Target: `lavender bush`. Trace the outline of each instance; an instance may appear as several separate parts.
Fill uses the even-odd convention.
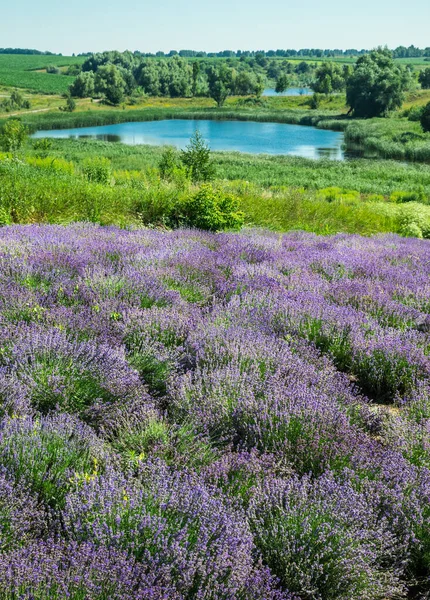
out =
[[[193,230],[166,232],[78,224],[71,226],[17,226],[0,228],[0,594],[1,598],[97,600],[120,599],[261,600],[381,600],[430,596],[430,249],[429,241],[388,236],[368,238],[352,235],[325,237],[296,232],[285,235],[255,231],[219,235]]]

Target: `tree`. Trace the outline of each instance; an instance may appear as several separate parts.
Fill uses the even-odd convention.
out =
[[[61,110],[65,112],[73,112],[76,108],[76,102],[69,93],[67,94],[66,95],[66,102],[65,106],[59,108]]]
[[[234,78],[234,93],[238,95],[249,95],[253,94],[259,96],[261,95],[264,89],[264,81],[260,76],[248,71],[242,71]]]
[[[421,115],[420,122],[424,132],[430,132],[430,101],[424,108]]]
[[[278,78],[276,82],[275,91],[277,93],[282,93],[288,89],[289,85],[289,79],[286,74],[281,74]]]
[[[210,97],[214,99],[219,107],[223,105],[227,97],[232,94],[234,89],[235,71],[225,65],[222,65],[217,68],[211,66],[207,72],[209,92]]]
[[[364,117],[386,116],[391,111],[397,109],[403,104],[404,94],[411,84],[410,72],[405,68],[394,63],[391,53],[388,49],[379,48],[366,55],[362,56],[357,60],[352,74],[349,78],[347,84],[347,102],[356,117]]]
[[[425,89],[430,89],[430,67],[426,68],[420,72],[418,79],[419,83],[420,83],[422,88]]]
[[[73,83],[69,88],[71,95],[75,97],[84,98],[93,97],[95,90],[95,81],[94,74],[91,70],[87,72],[82,72],[78,75]]]
[[[119,68],[113,64],[110,64],[99,67],[95,76],[95,91],[104,94],[106,100],[112,104],[116,105],[120,104],[124,97],[124,91],[126,85]]]
[[[194,61],[192,67],[192,93],[194,97],[196,95],[198,78],[200,71],[200,64],[198,61]]]
[[[11,118],[6,121],[0,133],[0,146],[6,151],[14,152],[20,149],[28,135],[27,127],[17,118]]]
[[[337,63],[332,61],[323,63],[315,72],[315,81],[311,84],[311,88],[318,93],[323,93],[327,95],[333,92],[340,92],[345,89],[346,81],[345,75],[347,72]]]
[[[191,178],[194,182],[199,181],[209,181],[214,177],[215,171],[214,167],[211,161],[210,148],[204,140],[200,132],[196,130],[195,134],[191,137],[190,142],[186,149],[181,151],[181,161],[189,170]]]

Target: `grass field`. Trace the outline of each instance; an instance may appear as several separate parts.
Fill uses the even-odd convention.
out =
[[[81,64],[84,59],[77,57],[51,56],[37,55],[12,55],[0,54],[0,85],[10,87],[14,87],[26,89],[47,94],[62,94],[66,91],[75,78],[64,75],[49,74],[43,71],[48,65],[61,66],[67,66],[73,64]]]

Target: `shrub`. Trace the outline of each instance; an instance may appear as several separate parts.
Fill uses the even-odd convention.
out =
[[[239,209],[239,200],[233,195],[218,189],[209,184],[204,184],[195,194],[189,197],[182,203],[174,207],[171,217],[171,224],[197,228],[210,231],[233,230],[237,230],[241,228],[244,222],[244,215]]]
[[[401,208],[398,220],[400,234],[408,236],[412,232],[416,233],[418,237],[423,237],[430,240],[430,217],[423,209],[422,205],[414,203],[411,203]]]
[[[36,150],[36,155],[39,157],[46,157],[53,144],[52,139],[48,138],[38,138],[40,139],[36,139],[33,143],[33,149]]]
[[[211,161],[210,149],[204,140],[200,132],[197,130],[185,150],[182,150],[181,157],[182,162],[189,170],[193,181],[208,181],[214,178],[215,172],[215,168]]]
[[[17,118],[12,118],[7,120],[0,133],[0,146],[6,151],[10,151],[14,152],[20,149],[27,138],[28,130],[26,126]]]
[[[322,95],[316,92],[309,98],[308,103],[311,109],[317,110],[320,106],[322,101]]]
[[[420,120],[421,125],[424,132],[430,132],[430,101],[424,108],[422,111],[421,115]]]
[[[78,474],[83,477],[87,474],[97,472],[102,466],[106,457],[101,444],[89,428],[73,418],[66,415],[56,415],[45,419],[37,420],[29,417],[4,420],[0,425],[0,465],[7,469],[12,480],[17,484],[23,485],[31,491],[45,508],[50,509],[61,508],[73,478]]]
[[[390,196],[390,201],[397,203],[415,202],[419,202],[425,204],[429,203],[429,199],[426,193],[422,189],[417,191],[412,191],[408,192],[402,191],[394,191]]]
[[[238,597],[252,572],[252,552],[254,548],[250,531],[244,515],[234,509],[229,502],[213,495],[208,487],[192,473],[174,474],[162,463],[156,463],[145,467],[142,471],[143,486],[139,485],[110,470],[106,475],[85,480],[69,495],[65,512],[65,523],[69,536],[79,541],[90,541],[97,547],[107,546],[126,551],[145,562],[154,559],[163,564],[175,588],[184,598],[211,597],[211,592],[217,590],[217,598],[224,600]]]
[[[94,158],[89,158],[84,161],[82,170],[85,177],[91,182],[95,182],[99,183],[106,184],[110,183],[112,175],[111,166],[109,159],[102,157],[92,157]]]
[[[179,189],[183,189],[188,185],[190,172],[188,167],[181,163],[180,157],[178,153],[174,148],[168,147],[163,152],[160,160],[158,166],[161,178],[174,183]]]
[[[409,111],[407,117],[408,115],[408,120],[412,122],[419,122],[422,116],[423,111],[425,107],[412,107]]]
[[[338,482],[329,472],[314,483],[306,477],[300,480],[294,477],[287,481],[268,481],[259,494],[255,495],[250,508],[250,519],[256,542],[262,553],[265,561],[288,589],[309,600],[372,600],[402,597],[405,588],[399,579],[396,552],[402,553],[402,546],[395,547],[395,539],[386,520],[378,518],[378,510],[373,508],[371,499],[356,491],[350,482]]]

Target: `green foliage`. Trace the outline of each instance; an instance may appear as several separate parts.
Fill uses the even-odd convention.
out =
[[[102,157],[94,157],[86,159],[84,162],[82,170],[84,175],[88,181],[100,183],[104,184],[108,184],[112,177],[111,164],[108,158]]]
[[[322,101],[322,96],[317,92],[316,92],[310,97],[308,102],[311,109],[315,110],[319,109],[320,106]]]
[[[398,220],[400,233],[405,236],[410,237],[417,237],[430,239],[430,212],[423,206],[414,202],[402,207]]]
[[[423,189],[419,189],[421,190],[407,192],[405,191],[394,191],[390,196],[390,200],[397,203],[416,202],[425,204],[430,203],[428,197],[425,193]]]
[[[204,140],[200,132],[197,129],[195,133],[192,137],[188,146],[181,153],[181,161],[186,166],[190,173],[191,177],[194,182],[201,181],[208,181],[214,178],[215,172],[214,166],[211,160],[211,151],[207,144]]]
[[[87,441],[83,439],[70,427],[69,436],[63,435],[58,431],[36,420],[32,422],[31,429],[24,421],[22,428],[14,427],[14,418],[10,423],[10,433],[8,438],[0,442],[0,464],[14,473],[16,481],[26,486],[37,495],[40,502],[47,507],[57,509],[63,506],[66,495],[72,484],[70,478],[73,473],[90,473],[97,469],[97,461],[90,449]]]
[[[391,52],[386,49],[379,48],[368,54],[360,57],[355,64],[353,74],[348,78],[347,87],[347,102],[357,117],[363,117],[386,116],[389,112],[401,107],[404,100],[404,93],[409,88],[411,81],[409,69],[397,65],[392,58]]]
[[[184,188],[189,182],[190,169],[181,162],[179,153],[173,147],[168,147],[163,150],[158,166],[161,178],[167,181],[173,182],[180,188]]]
[[[60,110],[66,112],[73,112],[76,108],[76,102],[70,93],[66,93],[66,104],[63,106],[59,107]]]
[[[33,143],[33,148],[36,152],[36,156],[41,157],[46,157],[53,144],[52,139],[48,138],[37,138]]]
[[[276,81],[275,90],[276,93],[282,93],[288,89],[289,85],[289,80],[288,76],[284,73],[280,75]]]
[[[348,75],[348,71],[345,71],[340,64],[333,62],[324,62],[318,68],[315,73],[315,81],[310,85],[315,92],[326,94],[327,95],[333,92],[340,92],[344,90],[346,85],[346,81],[345,77]]]
[[[10,110],[28,109],[32,106],[29,100],[24,98],[24,96],[16,89],[11,92],[10,98],[4,100],[0,103],[0,107],[7,112],[12,111]]]
[[[424,107],[412,107],[407,113],[407,114],[408,121],[415,122],[419,122],[421,119],[422,114],[424,109]]]
[[[58,75],[61,74],[61,69],[58,67],[54,65],[51,64],[46,67],[46,72],[52,74]]]
[[[235,75],[234,70],[223,64],[218,67],[210,67],[207,72],[209,92],[210,97],[214,99],[218,107],[222,107],[227,97],[233,93],[234,89],[234,79]]]
[[[422,128],[424,132],[430,132],[430,101],[425,107],[422,112],[420,118],[420,123]]]
[[[126,83],[119,68],[112,64],[101,66],[97,71],[95,78],[95,91],[104,95],[107,101],[114,105],[118,105],[123,101]]]
[[[430,89],[430,67],[427,67],[420,72],[418,78],[419,83],[420,83],[422,88],[425,89]]]
[[[203,184],[199,191],[175,207],[172,217],[172,221],[179,225],[198,228],[211,231],[232,230],[236,230],[240,229],[244,222],[244,214],[239,209],[239,201],[237,197],[216,188],[209,184]]]
[[[17,118],[8,119],[3,126],[0,133],[0,147],[6,151],[15,152],[19,150],[27,138],[28,132],[27,127]]]
[[[86,97],[93,97],[95,90],[95,81],[93,72],[80,72],[69,89],[71,95],[75,97],[85,98]]]

